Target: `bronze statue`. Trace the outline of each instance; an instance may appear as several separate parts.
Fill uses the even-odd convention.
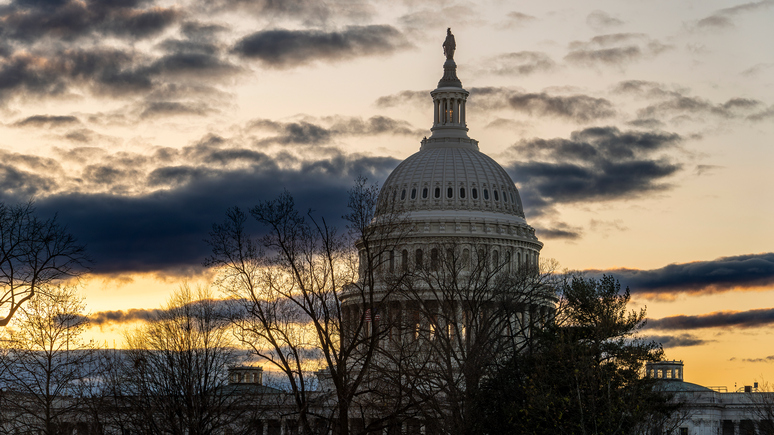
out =
[[[447,59],[453,59],[454,53],[456,48],[456,44],[454,36],[451,32],[450,28],[447,28],[447,35],[445,40],[443,44],[444,53]]]

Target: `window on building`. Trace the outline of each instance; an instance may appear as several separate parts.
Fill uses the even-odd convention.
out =
[[[463,249],[462,258],[462,264],[463,270],[467,270],[466,271],[470,269],[470,251],[467,249]]]
[[[478,192],[476,188],[472,188],[472,198],[474,199],[478,199]]]
[[[487,189],[484,189],[483,192],[483,196],[485,200],[489,200],[489,193]]]
[[[499,197],[498,192],[499,191],[495,190],[493,192],[494,199],[495,201],[499,201]]]
[[[452,198],[453,196],[453,189],[452,187],[448,187],[447,190],[447,198]]]
[[[439,253],[437,248],[433,248],[431,251],[431,260],[430,258],[431,264],[431,270],[436,271],[438,270],[439,266]]]
[[[405,200],[406,196],[406,191],[404,188],[401,193],[401,200]]]
[[[465,189],[463,186],[461,189],[460,187],[460,198],[463,199],[464,199],[466,194]]]
[[[422,249],[417,249],[415,253],[415,258],[416,268],[420,270],[423,266],[423,253]]]
[[[412,200],[416,199],[416,188],[413,188],[411,191],[411,198]]]
[[[405,272],[408,270],[408,253],[407,249],[402,251],[401,261],[402,271]]]
[[[436,187],[434,192],[434,196],[436,199],[440,198],[441,194],[441,190],[440,187]]]
[[[425,199],[428,197],[428,189],[429,188],[425,187],[422,192],[422,198]]]
[[[389,272],[392,273],[394,272],[395,258],[395,254],[394,250],[391,250],[389,254]]]

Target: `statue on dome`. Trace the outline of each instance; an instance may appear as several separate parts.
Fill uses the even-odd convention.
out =
[[[450,60],[453,59],[454,53],[456,49],[456,44],[454,36],[451,32],[450,28],[447,28],[447,35],[445,40],[443,44],[442,44],[446,58]]]

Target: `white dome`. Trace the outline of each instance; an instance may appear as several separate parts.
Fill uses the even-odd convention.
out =
[[[448,215],[468,215],[473,212],[480,216],[483,211],[486,215],[497,214],[511,215],[523,223],[524,215],[520,196],[512,180],[503,168],[491,158],[479,151],[476,141],[470,139],[444,138],[432,139],[423,139],[420,151],[407,158],[393,171],[384,184],[379,202],[384,205],[384,201],[393,200],[412,217],[428,214],[422,212],[442,212]],[[507,216],[491,216],[503,219]]]

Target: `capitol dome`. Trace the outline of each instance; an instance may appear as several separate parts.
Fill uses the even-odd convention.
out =
[[[383,196],[380,201],[390,200],[402,203],[402,208],[413,216],[431,216],[433,212],[446,214],[451,213],[483,216],[482,213],[496,219],[499,214],[511,215],[509,217],[525,224],[521,199],[513,182],[503,168],[492,159],[479,151],[476,141],[455,141],[431,139],[423,139],[420,151],[403,161],[390,175],[382,188]]]
[[[421,140],[420,149],[397,166],[384,183],[379,197],[375,222],[385,215],[400,210],[415,227],[411,238],[418,244],[454,243],[485,244],[496,250],[504,250],[527,265],[536,266],[542,244],[537,240],[533,228],[527,224],[520,195],[512,179],[498,163],[480,151],[478,141],[469,137],[466,122],[466,104],[469,92],[465,90],[456,74],[456,64],[451,54],[444,63],[444,73],[436,89],[429,93],[433,102],[433,123],[431,136]]]

